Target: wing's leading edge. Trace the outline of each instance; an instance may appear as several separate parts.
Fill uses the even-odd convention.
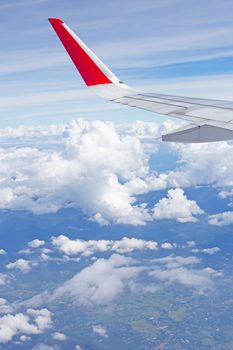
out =
[[[188,126],[183,127],[162,137],[163,141],[190,143],[209,142],[233,139],[233,102],[217,100],[213,100],[147,93],[140,93],[120,81],[104,64],[80,39],[62,20],[55,18],[48,18],[51,24],[73,62],[89,89],[98,95],[113,102],[143,109],[160,114],[179,118],[191,122]]]

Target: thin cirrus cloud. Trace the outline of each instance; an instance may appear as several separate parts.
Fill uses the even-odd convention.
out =
[[[18,1],[8,1],[7,3],[3,4],[0,5],[0,9],[3,10],[8,9],[17,8],[27,6],[33,6],[42,4],[47,2],[47,0],[31,0],[27,1],[22,0]]]
[[[111,68],[120,70],[124,69],[158,67],[185,63],[214,60],[214,59],[229,58],[233,56],[232,46],[226,47],[232,44],[231,38],[233,29],[228,29],[216,28],[216,30],[196,33],[188,33],[175,37],[164,37],[162,41],[160,37],[130,38],[123,38],[119,41],[112,40],[111,43],[107,42],[101,44],[93,45],[93,50],[97,52],[108,64]],[[19,52],[12,51],[3,53],[0,60],[0,74],[6,75],[27,72],[45,71],[50,70],[54,71],[62,68],[62,70],[66,69],[71,70],[71,63],[65,53],[61,50],[60,46],[54,44],[53,49],[49,48],[35,50],[26,50]],[[214,44],[218,38],[219,46],[216,48]],[[198,36],[202,39],[198,41]]]
[[[186,75],[191,80],[196,74],[203,79],[191,85],[188,91],[182,84],[182,80],[177,80],[179,87],[174,93],[232,99],[232,88],[228,86],[228,77],[222,79],[222,86],[209,82],[208,87],[203,88],[202,80],[206,80],[205,75],[211,76],[219,74],[231,73],[228,66],[220,63],[222,59],[230,60],[232,56],[232,28],[231,21],[232,5],[229,1],[221,5],[215,0],[211,7],[198,1],[187,6],[181,0],[169,1],[147,1],[142,3],[138,1],[132,6],[120,0],[118,4],[101,1],[102,7],[92,3],[84,6],[70,0],[62,12],[65,20],[110,67],[115,70],[122,80],[141,86],[150,86],[153,77],[156,92],[170,92],[174,87],[172,81],[168,81],[168,87],[163,89],[163,80],[171,75],[170,67],[174,68],[173,75],[177,78]],[[39,121],[46,124],[48,119],[53,120],[59,115],[59,120],[70,120],[75,113],[99,113],[97,100],[94,103],[96,108],[88,108],[80,105],[80,101],[86,104],[86,98],[79,90],[75,96],[76,87],[80,86],[81,81],[78,77],[67,55],[47,22],[47,13],[57,13],[57,6],[53,2],[36,0],[27,2],[19,2],[13,1],[2,5],[1,29],[8,34],[6,43],[4,43],[0,61],[0,73],[3,77],[0,89],[0,96],[4,97],[0,102],[3,112],[7,110],[7,120],[1,118],[1,124],[6,125],[23,122],[28,123],[28,117],[32,123]],[[149,113],[140,111],[140,118],[153,118]],[[206,75],[206,66],[194,67],[199,62],[209,62]],[[64,116],[60,112],[61,104],[59,100],[68,105],[63,106]],[[114,112],[109,108],[109,120],[114,118]],[[54,88],[48,91],[46,89],[55,80]],[[11,84],[10,92],[6,92],[6,84]],[[21,20],[25,15],[31,20],[25,22]],[[74,86],[74,91],[67,85],[67,81]],[[7,10],[13,23],[7,20]],[[130,112],[124,114],[122,118],[129,117]],[[23,90],[19,98],[19,90]],[[26,88],[28,84],[33,88]],[[16,37],[19,44],[15,43]],[[161,72],[160,67],[165,67]]]

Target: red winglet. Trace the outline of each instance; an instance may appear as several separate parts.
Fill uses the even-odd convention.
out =
[[[55,18],[49,18],[49,22],[50,22],[62,43],[82,77],[86,84],[89,86],[113,83],[101,70],[91,58],[85,51],[76,39],[71,34],[64,25],[66,24],[62,20]]]

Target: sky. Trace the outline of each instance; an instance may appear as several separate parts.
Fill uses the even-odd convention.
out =
[[[190,96],[197,96],[232,100],[232,62],[233,49],[232,2],[227,0],[221,1],[205,1],[163,0],[129,1],[118,0],[113,2],[102,0],[94,2],[90,0],[82,1],[65,1],[45,0],[19,0],[17,1],[1,1],[0,7],[1,29],[2,33],[0,67],[1,82],[0,89],[0,127],[15,126],[22,124],[46,124],[67,122],[75,117],[82,117],[92,120],[100,117],[104,120],[123,121],[131,121],[137,119],[152,121],[162,119],[158,116],[149,113],[112,105],[94,96],[84,88],[84,85],[47,20],[48,17],[58,17],[63,19],[123,81],[143,91],[173,93]]]
[[[120,349],[199,350],[232,349],[233,278],[232,274],[233,182],[233,141],[201,144],[162,143],[160,135],[178,127],[177,120],[141,110],[111,104],[91,94],[85,86],[47,20],[48,16],[62,18],[120,79],[129,85],[150,92],[233,100],[233,40],[232,1],[137,0],[95,1],[24,0],[0,2],[1,47],[0,64],[0,330],[0,349],[47,350],[116,350]]]

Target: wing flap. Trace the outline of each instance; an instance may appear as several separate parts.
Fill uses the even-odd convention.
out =
[[[208,124],[198,125],[190,124],[180,128],[172,132],[162,136],[162,140],[168,142],[192,143],[214,142],[226,140],[229,140],[233,138],[233,126],[229,124],[229,129],[225,123],[224,126],[212,125]]]

